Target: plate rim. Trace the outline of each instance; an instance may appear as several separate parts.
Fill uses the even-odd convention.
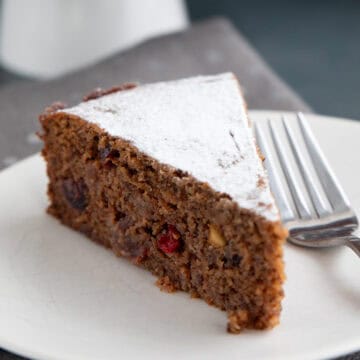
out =
[[[294,358],[305,359],[323,358],[330,357],[344,356],[360,351],[360,345],[355,345],[353,340],[347,342],[343,341],[340,345],[335,345],[331,352],[327,349],[321,349],[317,351],[309,351],[295,356]],[[17,343],[5,338],[0,338],[0,348],[20,356],[39,359],[39,360],[51,358],[54,359],[63,359],[61,356],[52,354],[48,352],[44,351],[35,350],[30,347],[19,345]],[[7,173],[11,173],[15,168],[20,167],[25,163],[33,161],[37,158],[40,158],[40,153],[37,152],[5,168],[0,171],[0,176],[3,176]],[[360,122],[356,120],[347,118],[335,117],[325,115],[306,113],[307,116],[321,119],[348,122],[360,126]],[[266,110],[249,110],[249,114],[250,120],[252,115],[270,114],[279,116],[282,115],[293,115],[295,112],[288,111]],[[75,359],[73,355],[66,353],[66,359]],[[360,339],[360,333],[359,335],[359,341]]]

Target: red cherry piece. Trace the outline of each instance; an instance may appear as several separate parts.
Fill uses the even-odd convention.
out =
[[[173,253],[179,249],[180,245],[180,234],[177,230],[174,225],[168,225],[167,229],[159,238],[157,244],[160,250],[162,250],[164,253],[169,254]]]

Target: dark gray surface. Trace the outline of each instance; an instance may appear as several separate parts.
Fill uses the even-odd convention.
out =
[[[39,150],[40,146],[33,134],[38,129],[37,116],[43,109],[54,101],[61,100],[67,103],[77,103],[86,91],[87,92],[98,86],[107,87],[127,81],[146,82],[172,79],[199,74],[211,74],[226,71],[233,71],[239,76],[249,108],[254,109],[300,110],[308,111],[309,107],[283,82],[275,75],[254,50],[229,22],[219,19],[196,25],[189,31],[152,40],[121,54],[116,55],[94,66],[56,80],[41,83],[31,82],[12,84],[0,88],[1,127],[0,136],[0,168],[12,163]]]
[[[197,20],[220,14],[232,20],[239,30],[243,33],[277,73],[301,95],[312,107],[316,112],[334,116],[348,117],[360,120],[359,90],[360,76],[359,66],[360,62],[360,49],[359,45],[360,27],[360,1],[355,0],[222,0],[188,0],[189,13],[193,19]]]
[[[356,0],[245,0],[187,0],[191,18],[197,20],[220,14],[229,18],[277,73],[304,98],[316,112],[333,116],[347,117],[360,120],[359,90],[360,76],[359,66],[360,60],[360,48],[358,44],[360,33],[360,1]],[[11,74],[3,72],[0,66],[0,85],[17,78]]]
[[[230,70],[235,72],[240,78],[245,91],[245,95],[250,108],[309,111],[309,107],[275,75],[246,41],[235,30],[226,20],[216,19],[195,26],[190,31],[152,40],[122,54],[117,55],[95,66],[57,80],[44,83],[30,82],[10,85],[0,89],[1,126],[0,135],[0,167],[5,165],[3,161],[5,157],[22,158],[38,150],[40,145],[35,143],[31,135],[37,128],[37,114],[49,103],[60,99],[70,103],[77,102],[85,92],[99,86],[106,87],[126,81],[138,81],[142,82],[171,79],[198,74],[207,74]],[[0,360],[18,360],[22,358],[0,350]]]

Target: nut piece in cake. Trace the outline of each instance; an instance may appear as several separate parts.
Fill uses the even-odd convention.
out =
[[[215,225],[211,224],[209,227],[209,237],[208,239],[211,244],[217,247],[221,247],[225,246],[226,242],[224,237],[222,235],[219,230]]]

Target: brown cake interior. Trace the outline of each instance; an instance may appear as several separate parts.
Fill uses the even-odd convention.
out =
[[[168,290],[177,289],[188,291],[192,296],[199,297],[229,313],[228,331],[237,333],[244,328],[264,329],[274,326],[278,321],[281,308],[283,275],[282,246],[286,232],[279,222],[270,222],[248,210],[240,208],[228,195],[215,192],[205,183],[201,183],[188,174],[165,165],[140,152],[127,141],[112,137],[96,126],[74,116],[59,112],[40,116],[43,129],[42,138],[45,144],[43,154],[47,163],[47,170],[50,181],[48,191],[50,199],[49,213],[58,218],[65,224],[85,234],[95,241],[112,249],[116,255],[127,257],[136,264],[149,270],[160,279],[157,283]]]

